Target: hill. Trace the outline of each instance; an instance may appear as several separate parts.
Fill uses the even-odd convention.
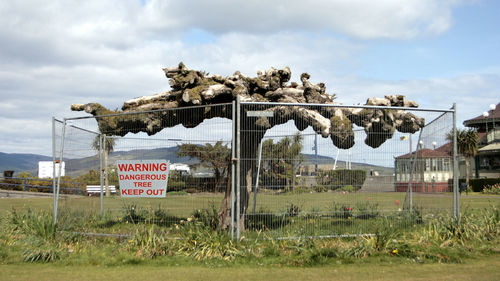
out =
[[[0,152],[0,171],[3,177],[3,171],[8,170],[13,170],[17,173],[24,171],[28,171],[32,173],[36,172],[38,169],[38,161],[51,161],[52,157],[42,155],[32,154],[7,153]]]
[[[166,147],[168,148],[145,149],[141,149],[125,151],[115,151],[110,153],[108,161],[110,165],[114,163],[119,159],[124,160],[157,159],[166,159],[173,163],[183,163],[191,165],[198,163],[198,159],[191,159],[188,157],[177,157],[177,147]],[[15,153],[11,154],[0,152],[0,171],[9,170],[13,170],[17,173],[26,171],[36,175],[38,168],[38,161],[51,161],[52,157],[33,154],[19,154]],[[69,176],[77,176],[90,170],[99,170],[99,162],[97,156],[91,156],[82,158],[66,159],[66,174]],[[382,175],[392,175],[393,170],[392,168],[353,162],[351,165],[353,169],[373,170],[377,171]],[[316,160],[314,154],[304,154],[304,160],[302,165],[314,165]],[[336,159],[326,156],[318,155],[318,164],[333,164]],[[337,163],[337,168],[345,168],[346,162],[338,160]]]

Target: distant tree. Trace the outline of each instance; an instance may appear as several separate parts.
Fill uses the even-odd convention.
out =
[[[115,143],[115,139],[110,137],[104,137],[104,139],[105,143],[103,144],[104,152],[104,183],[106,192],[106,196],[110,196],[111,195],[109,187],[108,165],[108,159],[109,153],[113,151],[114,149]],[[93,143],[92,144],[93,149],[99,152],[101,151],[101,146],[100,148],[101,143],[99,134],[94,139]]]
[[[268,180],[271,180],[273,185],[282,183],[284,181],[286,190],[293,190],[295,183],[295,178],[297,167],[303,160],[303,156],[301,153],[303,146],[303,138],[299,132],[291,137],[287,137],[283,138],[276,143],[274,143],[272,139],[267,140],[263,142],[262,153],[262,161],[265,168],[264,174]]]
[[[217,141],[214,145],[207,143],[205,145],[187,144],[183,144],[178,146],[178,150],[177,155],[182,157],[187,156],[191,158],[196,158],[201,162],[196,166],[204,166],[211,169],[214,172],[216,187],[218,190],[222,179],[225,177],[228,172],[229,168],[229,163],[231,152],[227,145],[223,145],[221,141]]]
[[[476,156],[478,151],[478,139],[479,139],[477,131],[473,129],[457,129],[457,152],[462,155],[465,159],[466,171],[466,185],[469,186],[470,172],[470,158]],[[446,135],[447,140],[453,141],[453,132],[451,132]]]

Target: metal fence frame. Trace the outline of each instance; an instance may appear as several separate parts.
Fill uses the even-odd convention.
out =
[[[451,109],[434,109],[381,106],[357,105],[310,104],[283,103],[263,102],[242,102],[239,95],[236,100],[231,103],[232,109],[231,168],[231,223],[230,232],[231,238],[240,240],[241,236],[241,207],[240,202],[241,196],[240,192],[242,180],[240,173],[241,169],[241,135],[240,120],[242,120],[242,112],[241,107],[247,105],[284,106],[292,106],[346,108],[356,108],[386,110],[409,110],[413,111],[453,113],[453,150],[452,154],[453,184],[453,216],[458,222],[460,219],[460,211],[459,207],[460,201],[458,185],[458,171],[456,131],[456,117],[457,109],[455,103]],[[56,161],[59,160],[61,164],[64,159],[66,126],[69,126],[67,121],[112,116],[110,115],[103,116],[89,116],[68,118],[64,118],[62,121],[52,118],[52,135],[53,171],[57,177],[53,177],[53,185],[55,189],[53,201],[54,223],[57,223],[59,201],[61,186],[61,165],[59,165],[59,170],[56,174]],[[104,191],[102,154],[104,150],[99,151],[100,179],[101,183],[100,204],[100,214],[103,215],[103,195]],[[413,195],[410,180],[407,191],[408,203],[409,210],[411,211]],[[62,124],[59,150],[57,150],[56,129],[56,123]],[[96,132],[91,132],[100,136],[100,140],[101,146],[106,143],[103,139],[107,136]],[[130,113],[112,114],[115,116],[133,114],[138,113]],[[143,113],[155,112],[164,110],[154,110]],[[412,173],[416,167],[412,166]],[[203,105],[202,107],[206,107],[211,105]],[[58,155],[60,159],[56,159]]]

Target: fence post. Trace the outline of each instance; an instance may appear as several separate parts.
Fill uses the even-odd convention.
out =
[[[101,133],[99,136],[99,155],[100,175],[100,214],[102,217],[103,213],[103,190],[104,192],[103,183],[104,182],[103,175],[104,177],[103,170],[103,150],[104,152],[103,144],[106,141],[103,141],[103,136]]]
[[[53,207],[55,204],[55,187],[56,183],[55,172],[55,168],[56,154],[55,156],[56,151],[55,132],[55,117],[52,117],[52,162],[53,166],[52,176],[52,185],[51,190],[53,194]]]
[[[240,239],[241,223],[240,221],[241,217],[241,204],[240,200],[241,186],[241,177],[240,173],[241,165],[241,158],[240,160],[241,154],[241,141],[240,137],[241,111],[240,96],[237,96],[236,103],[236,149],[237,153],[236,156],[237,160],[236,167],[236,217],[237,229],[236,237],[238,241]]]
[[[234,230],[235,210],[235,180],[236,182],[235,176],[236,162],[235,164],[236,147],[235,142],[236,144],[236,114],[235,109],[236,111],[235,100],[232,103],[232,127],[231,150],[231,195],[230,202],[231,210],[230,208],[231,220],[230,224],[231,232],[231,240],[234,240]]]
[[[407,205],[410,212],[412,212],[413,204],[413,190],[412,192],[413,178],[414,172],[417,160],[418,160],[418,154],[420,147],[420,143],[422,135],[422,132],[424,128],[421,128],[420,131],[416,149],[415,152],[415,157],[414,155],[412,162],[411,160],[411,165],[408,183],[407,191],[405,196],[405,200],[403,204],[403,209],[405,209]],[[410,149],[410,160],[411,158],[411,151]]]
[[[57,184],[55,193],[55,197],[54,218],[54,224],[58,223],[57,222],[57,217],[60,188],[62,171],[62,166],[64,149],[65,133],[67,121],[66,117],[63,122],[63,124],[61,136],[61,142],[59,167],[57,177]]]
[[[457,139],[456,116],[456,109],[457,111],[456,103],[454,103],[452,108],[453,110],[453,213],[454,219],[460,222],[460,216],[459,195],[460,197],[458,182],[458,178],[459,174],[458,170],[457,151]]]

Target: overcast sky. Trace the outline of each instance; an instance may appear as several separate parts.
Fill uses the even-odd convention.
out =
[[[259,69],[290,66],[295,82],[302,72],[309,72],[312,82],[326,82],[328,93],[336,93],[337,101],[347,104],[364,103],[368,97],[382,97],[387,94],[402,94],[428,108],[450,108],[453,102],[457,103],[459,125],[464,120],[480,115],[492,103],[500,103],[500,16],[500,1],[470,1],[390,0],[368,1],[353,0],[265,1],[231,1],[227,0],[193,1],[88,0],[84,1],[52,0],[48,1],[0,0],[0,151],[10,153],[39,153],[49,155],[51,150],[51,117],[69,117],[83,114],[69,111],[71,103],[98,102],[112,109],[121,107],[123,101],[140,96],[169,91],[168,81],[160,68],[176,66],[182,60],[188,67],[226,76],[237,70],[254,77]]]

